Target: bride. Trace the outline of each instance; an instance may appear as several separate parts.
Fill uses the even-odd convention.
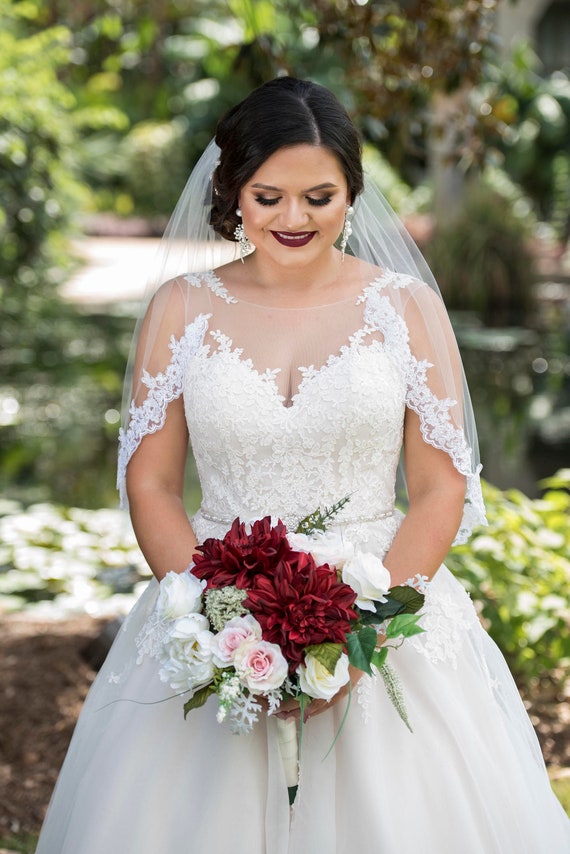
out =
[[[281,77],[257,89],[221,119],[215,136],[193,173],[172,218],[141,322],[128,379],[129,414],[120,438],[119,485],[143,552],[155,577],[127,619],[85,704],[44,824],[37,854],[349,854],[361,850],[390,854],[559,854],[570,851],[570,824],[550,788],[537,741],[504,660],[479,623],[467,594],[442,563],[451,545],[484,521],[474,421],[455,340],[435,282],[416,248],[375,189],[363,181],[359,136],[332,93],[310,82]],[[334,531],[382,559],[394,586],[423,575],[426,599],[421,622],[426,632],[408,639],[391,658],[401,681],[413,733],[402,724],[379,680],[351,670],[354,700],[335,742],[346,708],[346,696],[310,702],[304,731],[298,793],[290,811],[274,716],[263,716],[249,735],[235,736],[217,720],[212,699],[183,720],[182,703],[158,677],[159,666],[147,641],[161,581],[168,571],[188,572],[198,542],[225,535],[233,520],[278,516],[292,529],[317,506],[330,506],[348,494],[351,498],[334,519]],[[189,521],[183,502],[184,471],[190,442],[204,496],[199,511]],[[299,716],[297,701],[289,700],[278,709],[281,718]],[[406,488],[406,514],[396,508],[396,482]]]

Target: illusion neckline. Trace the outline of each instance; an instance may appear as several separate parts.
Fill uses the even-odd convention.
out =
[[[344,305],[348,303],[359,304],[368,288],[384,280],[389,275],[390,271],[384,270],[377,276],[370,280],[366,280],[359,290],[347,297],[340,300],[308,306],[275,306],[251,301],[236,297],[226,286],[222,279],[213,269],[207,273],[210,278],[209,287],[212,279],[215,286],[211,290],[222,299],[233,304],[240,304],[267,311],[290,312],[315,311],[321,309],[332,308]]]

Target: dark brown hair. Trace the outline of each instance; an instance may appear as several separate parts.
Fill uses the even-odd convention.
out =
[[[221,150],[220,162],[213,176],[213,205],[211,215],[211,226],[226,239],[235,240],[234,230],[240,221],[235,212],[240,189],[270,156],[282,147],[303,144],[320,145],[328,148],[338,159],[347,181],[351,202],[363,190],[360,137],[345,109],[328,89],[312,82],[289,77],[281,77],[273,80],[256,89],[241,102],[227,112],[218,123],[215,140]]]

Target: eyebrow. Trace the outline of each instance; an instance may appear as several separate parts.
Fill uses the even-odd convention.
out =
[[[338,189],[337,185],[327,182],[307,189],[302,191],[304,193],[315,192],[324,189]],[[283,192],[280,188],[272,186],[258,183],[252,185],[252,188],[275,192]]]

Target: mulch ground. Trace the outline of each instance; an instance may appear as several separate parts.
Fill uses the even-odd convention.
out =
[[[38,832],[79,712],[96,671],[87,659],[92,658],[93,642],[107,625],[86,616],[58,622],[40,622],[22,614],[0,618],[0,838],[13,834]],[[570,697],[561,697],[555,687],[545,692],[543,685],[541,695],[528,704],[548,765],[570,769]]]

